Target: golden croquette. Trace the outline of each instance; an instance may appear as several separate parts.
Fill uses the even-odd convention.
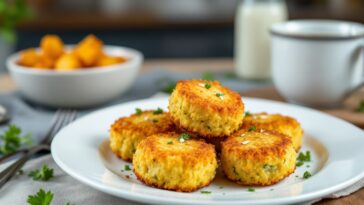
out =
[[[254,126],[258,129],[270,130],[286,135],[290,137],[293,143],[295,150],[298,152],[302,144],[303,130],[297,120],[291,117],[278,114],[268,114],[264,112],[262,113],[254,113],[246,115],[243,121],[243,128],[248,129],[253,126]]]
[[[205,142],[201,139],[188,139],[184,138],[185,133],[181,134],[172,132],[168,133],[161,133],[150,136],[142,140],[139,144],[133,158],[133,170],[139,180],[148,185],[164,189],[185,192],[191,192],[203,187],[209,185],[215,176],[217,167],[218,166],[214,146]]]
[[[250,186],[265,186],[274,184],[282,180],[289,175],[294,172],[296,164],[296,153],[290,138],[282,134],[263,130],[253,131],[239,130],[222,143],[221,162],[223,170],[227,178],[239,184]]]
[[[177,84],[169,99],[169,109],[172,121],[179,127],[191,133],[195,133],[206,138],[217,137],[224,137],[229,135],[235,131],[241,126],[244,115],[244,105],[239,94],[223,86],[218,81],[194,80],[180,80]]]
[[[131,161],[134,153],[139,142],[143,139],[151,135],[161,132],[165,132],[173,130],[174,126],[168,115],[168,113],[155,111],[144,111],[138,110],[137,114],[134,114],[129,117],[124,117],[119,119],[111,126],[110,133],[110,146],[112,151],[118,156],[123,159],[127,161]]]

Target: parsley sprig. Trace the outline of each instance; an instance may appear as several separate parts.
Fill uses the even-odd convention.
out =
[[[23,136],[21,134],[22,131],[18,126],[14,125],[9,125],[7,129],[4,133],[0,135],[0,154],[7,155],[5,154],[10,154],[16,151],[21,147],[24,145],[31,145],[32,143],[31,134],[29,133]]]
[[[138,115],[141,115],[142,113],[142,109],[138,108],[135,108],[135,112],[136,111],[135,113]]]
[[[152,113],[155,115],[162,114],[163,113],[163,109],[162,109],[158,107],[157,110],[156,110]]]
[[[52,179],[54,171],[53,169],[48,167],[48,166],[44,164],[41,168],[42,169],[37,169],[30,172],[28,176],[33,178],[33,180],[40,181],[48,181],[51,177]]]
[[[34,195],[29,195],[27,201],[28,204],[33,205],[50,205],[53,199],[53,193],[50,191],[46,192],[42,189],[41,189]]]
[[[298,167],[302,166],[305,162],[310,162],[311,160],[311,155],[310,151],[306,151],[304,154],[304,152],[300,152],[297,158],[296,166]]]
[[[179,137],[178,139],[180,143],[181,141],[182,143],[185,142],[185,141],[190,139],[190,136],[186,133],[182,133]]]

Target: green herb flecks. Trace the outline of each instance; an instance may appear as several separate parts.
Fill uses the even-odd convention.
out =
[[[136,107],[135,112],[137,115],[141,115],[143,111],[139,108],[137,108]]]
[[[180,140],[178,141],[182,143],[185,142],[185,141],[190,139],[190,137],[187,133],[183,133],[179,136],[178,140]]]
[[[173,144],[173,141],[168,141],[167,144]]]
[[[211,88],[211,84],[209,83],[207,83],[203,86],[207,89],[210,89]]]
[[[255,189],[253,188],[248,188],[248,192],[255,192]]]
[[[216,93],[215,95],[218,97],[222,98],[224,95],[223,93]]]
[[[209,191],[201,190],[200,193],[203,194],[211,194],[213,192]]]
[[[163,112],[163,110],[162,109],[158,107],[157,110],[156,110],[152,113],[155,115],[162,114]]]
[[[124,168],[125,171],[131,171],[132,170],[129,165],[125,165]]]
[[[246,117],[251,116],[251,113],[248,111],[246,111],[245,114]]]
[[[257,129],[255,125],[252,125],[249,129],[248,131],[251,132],[252,131],[256,131]]]
[[[310,178],[312,175],[309,171],[305,171],[303,175],[303,178],[306,179]]]

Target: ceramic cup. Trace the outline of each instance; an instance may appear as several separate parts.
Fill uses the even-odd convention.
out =
[[[274,84],[281,95],[291,102],[316,107],[331,107],[339,105],[345,96],[363,83],[364,75],[364,25],[357,23],[340,21],[318,20],[296,20],[273,25],[271,29],[272,49],[272,72]]]

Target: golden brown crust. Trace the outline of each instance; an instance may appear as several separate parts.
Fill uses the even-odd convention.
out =
[[[261,113],[254,113],[249,115],[244,118],[243,123],[242,129],[248,130],[250,127],[254,126],[258,129],[271,130],[285,135],[290,137],[297,152],[300,148],[302,143],[303,131],[301,127],[299,122],[295,119],[291,117],[283,115],[277,114],[268,114],[263,112]]]
[[[193,80],[178,81],[176,88],[170,97],[169,102],[169,108],[172,121],[176,124],[176,126],[194,135],[198,135],[205,138],[220,137],[224,137],[229,135],[241,126],[244,115],[244,105],[239,94],[221,85],[216,81]],[[208,84],[209,88],[204,87]]]
[[[139,114],[134,114],[128,117],[123,117],[115,121],[112,125],[110,129],[110,146],[112,151],[119,157],[124,160],[128,161],[132,161],[133,154],[135,151],[138,144],[142,139],[154,134],[162,132],[168,132],[174,130],[174,124],[170,119],[168,113],[153,114],[154,110],[149,110],[143,112]]]
[[[234,134],[222,143],[221,160],[224,173],[228,179],[243,185],[256,186],[265,186],[274,184],[280,181],[295,171],[296,158],[296,154],[291,140],[288,136],[272,131],[263,130],[249,131],[245,129],[241,129]]]
[[[180,134],[173,132],[168,133],[163,133],[150,136],[142,140],[137,147],[137,151],[134,156],[133,161],[134,172],[139,180],[146,184],[163,189],[185,192],[191,192],[207,185],[210,184],[215,176],[217,167],[216,153],[213,145],[207,143],[203,140],[195,139],[189,139],[182,142],[179,139]]]

